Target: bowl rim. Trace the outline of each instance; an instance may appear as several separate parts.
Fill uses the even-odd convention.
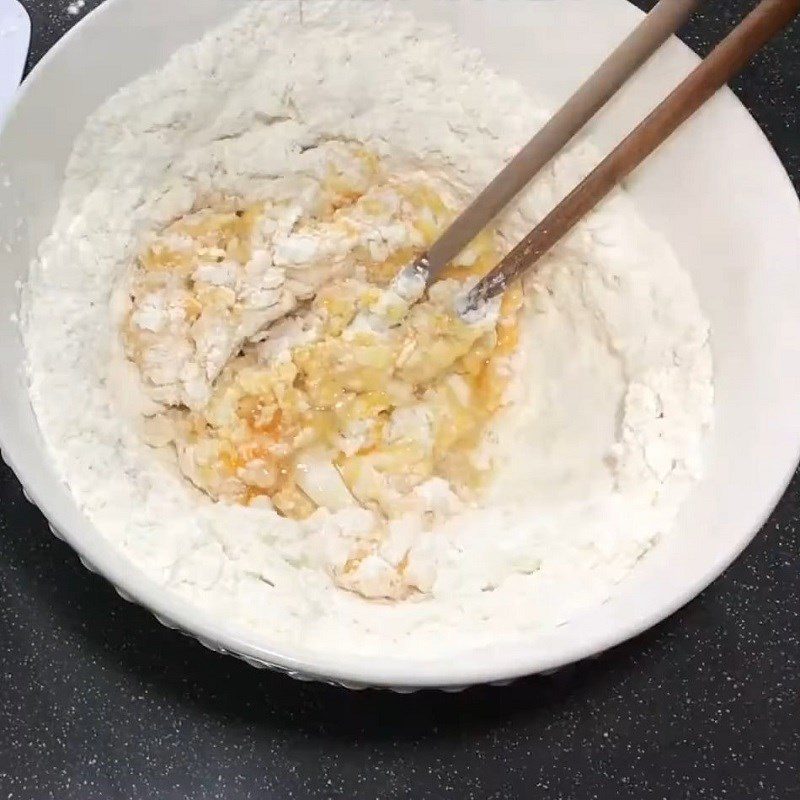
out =
[[[34,471],[21,464],[7,445],[6,422],[0,418],[0,453],[19,481],[27,498],[40,509],[54,534],[70,544],[86,567],[108,580],[122,597],[145,608],[161,623],[190,635],[210,649],[239,657],[253,666],[274,668],[297,678],[326,681],[353,689],[371,687],[410,691],[426,688],[460,689],[473,684],[507,682],[527,675],[545,673],[598,654],[636,636],[669,617],[712,583],[743,551],[765,524],[791,481],[800,455],[800,435],[795,443],[794,463],[789,467],[762,513],[757,527],[744,532],[729,550],[708,564],[702,575],[665,603],[649,611],[639,613],[626,627],[595,631],[592,636],[559,648],[557,654],[543,650],[519,652],[511,656],[494,654],[480,660],[438,659],[428,661],[399,657],[388,659],[339,654],[333,657],[296,645],[265,646],[262,635],[252,630],[227,623],[169,591],[144,574],[85,520],[97,536],[86,536],[71,527],[54,508]],[[80,20],[42,57],[27,76],[8,111],[7,120],[46,75],[51,63],[101,16],[127,0],[107,0]],[[763,131],[727,85],[720,94],[741,111],[742,124],[749,124],[756,132],[765,153],[769,152],[796,201],[794,211],[800,224],[800,206],[789,176]],[[697,64],[701,59],[683,42],[673,37]]]

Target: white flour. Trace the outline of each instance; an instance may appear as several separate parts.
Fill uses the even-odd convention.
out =
[[[371,603],[334,587],[327,569],[359,534],[359,510],[347,510],[297,523],[268,510],[210,503],[143,443],[115,394],[131,381],[120,354],[116,315],[109,312],[113,290],[135,256],[143,236],[189,210],[197,195],[214,190],[256,199],[294,196],[320,145],[330,141],[361,142],[385,159],[444,171],[471,192],[485,183],[546,117],[515,84],[499,78],[442,30],[423,29],[405,14],[379,3],[307,3],[301,26],[295,1],[255,4],[197,44],[179,51],[163,69],[123,89],[90,118],[74,149],[55,226],[32,269],[24,306],[32,402],[53,459],[87,517],[145,573],[209,611],[261,630],[273,642],[295,642],[324,651],[425,656],[527,636],[609,596],[615,584],[671,525],[683,496],[700,473],[703,436],[711,421],[712,392],[708,329],[690,282],[665,243],[638,220],[629,200],[618,192],[556,249],[526,288],[529,303],[512,406],[497,423],[498,476],[484,507],[458,512],[425,536],[397,529],[380,556],[390,561],[404,554],[430,592],[421,600],[389,604]],[[511,244],[595,163],[592,148],[580,143],[555,161],[500,224]],[[435,510],[440,497],[424,500]]]

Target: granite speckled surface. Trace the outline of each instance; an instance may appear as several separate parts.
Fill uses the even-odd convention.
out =
[[[206,651],[194,641],[162,628],[149,614],[122,601],[104,581],[86,572],[68,547],[50,535],[41,516],[25,502],[13,475],[0,468],[0,800],[105,800],[149,798],[389,798],[484,800],[514,798],[729,798],[733,800],[790,800],[800,797],[800,479],[794,481],[757,539],[740,559],[702,595],[662,625],[596,660],[577,665],[548,678],[527,679],[506,688],[476,688],[459,695],[424,693],[405,697],[376,692],[351,693],[323,686],[297,683]],[[798,186],[800,175],[800,29],[797,25],[734,83],[734,89],[760,123]],[[23,0],[32,18],[34,35],[29,67],[73,24],[100,2],[91,0],[74,16],[66,0]],[[702,54],[753,4],[744,0],[708,2],[686,30],[683,38]]]

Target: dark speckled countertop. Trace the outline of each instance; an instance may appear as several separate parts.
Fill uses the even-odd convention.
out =
[[[759,536],[742,557],[703,594],[660,626],[594,661],[573,666],[550,677],[522,680],[507,688],[475,688],[458,695],[431,693],[401,696],[373,691],[358,693],[296,682],[206,651],[194,641],[163,628],[146,612],[123,602],[104,581],[86,572],[68,547],[50,535],[42,517],[25,502],[14,476],[0,467],[0,800],[107,800],[233,798],[390,798],[481,800],[519,798],[609,799],[624,798],[725,798],[729,800],[800,800],[800,480],[797,476]],[[733,87],[764,129],[797,186],[800,175],[800,26],[763,53]],[[23,0],[34,23],[30,67],[75,22],[99,3],[89,0],[77,16],[67,13],[68,0]],[[702,54],[753,4],[747,0],[708,1],[683,35]],[[645,9],[653,0],[636,0]]]

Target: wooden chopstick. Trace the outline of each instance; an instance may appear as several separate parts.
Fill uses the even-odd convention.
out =
[[[529,269],[610,192],[732,77],[739,72],[759,49],[788,25],[800,10],[800,0],[763,0],[644,121],[640,124],[486,276],[472,290],[466,300],[466,308],[471,308],[502,292],[509,283]]]
[[[687,19],[699,0],[660,0],[646,17],[523,148],[455,220],[428,250],[415,261],[414,268],[423,272],[430,281],[494,218],[567,143],[619,89],[625,82]]]

